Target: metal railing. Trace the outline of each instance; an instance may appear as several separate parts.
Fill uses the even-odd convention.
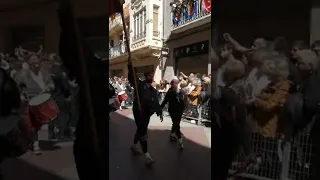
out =
[[[113,58],[121,56],[126,54],[126,47],[124,43],[122,44],[121,44],[117,46],[115,46],[109,49],[109,58]]]
[[[133,36],[132,39],[133,41],[137,41],[146,37],[146,31],[143,32]]]
[[[211,12],[206,11],[202,3],[203,3],[203,0],[196,0],[194,5],[193,7],[192,13],[188,13],[188,9],[189,7],[184,6],[186,5],[176,5],[180,8],[182,8],[178,12],[173,9],[172,15],[173,27],[174,29],[179,27],[180,26],[187,24],[191,22],[196,21],[201,18],[207,16],[211,16]]]
[[[259,154],[259,158],[256,157],[252,160],[255,162],[251,166],[247,167],[245,171],[237,175],[239,176],[256,180],[306,180],[310,179],[311,175],[311,158],[313,157],[312,148],[312,144],[310,141],[310,131],[314,123],[310,123],[303,131],[296,135],[296,137],[290,142],[286,143],[282,146],[282,139],[276,138],[263,138],[260,134],[256,133],[252,133],[250,140],[251,142],[251,152],[254,152],[255,154]],[[240,153],[237,158],[233,163],[230,172],[232,173],[238,170],[240,166],[243,161],[243,158]]]

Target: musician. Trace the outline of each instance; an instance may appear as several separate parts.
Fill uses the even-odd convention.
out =
[[[108,118],[110,121],[110,112],[113,111],[117,110],[117,105],[116,107],[115,102],[116,96],[115,98],[116,93],[114,88],[110,82],[109,83],[109,95],[108,93],[109,99],[109,106],[107,107],[109,107],[108,111],[109,109],[109,114]]]
[[[115,87],[114,87],[117,94],[117,98],[116,99],[120,110],[122,110],[123,101],[121,101],[123,100],[119,97],[125,93],[125,89],[122,85],[121,83],[121,79],[119,79],[121,78],[117,79],[115,83]]]
[[[178,139],[180,149],[182,150],[184,148],[182,140],[182,137],[180,129],[180,122],[184,111],[186,106],[186,95],[183,91],[178,89],[179,80],[177,77],[173,77],[175,78],[170,82],[171,86],[166,95],[161,105],[161,108],[164,108],[167,103],[169,103],[169,107],[168,110],[172,120],[172,126],[170,138],[172,141],[176,141]]]
[[[53,81],[49,74],[49,72],[44,69],[43,70],[40,66],[40,60],[38,56],[34,55],[30,57],[27,61],[29,68],[30,69],[23,69],[19,77],[19,83],[23,87],[22,91],[22,95],[21,97],[24,102],[28,102],[29,99],[38,95],[44,92],[50,92],[54,90],[55,88]],[[38,139],[38,137],[35,137],[35,141],[33,144],[33,149],[34,153],[38,155],[42,154],[40,150]],[[27,116],[31,119],[31,123],[37,121],[35,116],[30,113],[27,106],[26,110]],[[33,123],[35,131],[39,131],[41,127],[35,126],[37,124]]]
[[[135,81],[131,62],[128,65],[128,79],[130,83],[139,93],[139,97],[135,94],[134,98],[133,107],[133,112],[134,118],[137,128],[134,138],[134,143],[131,147],[131,151],[135,154],[140,154],[137,145],[139,141],[144,154],[146,158],[146,165],[148,166],[153,165],[154,161],[148,151],[147,132],[150,119],[151,115],[155,113],[160,117],[161,121],[163,120],[162,115],[162,111],[158,99],[157,91],[151,86],[154,76],[154,72],[152,71],[144,73],[145,79],[144,81],[138,80],[136,83]],[[138,99],[138,97],[140,100],[140,105]],[[137,87],[135,87],[136,85],[137,83]]]

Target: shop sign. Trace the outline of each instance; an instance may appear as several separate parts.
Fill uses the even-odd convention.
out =
[[[184,46],[180,47],[174,49],[174,57],[176,58],[192,56],[200,55],[204,54],[208,54],[209,50],[209,41],[202,41],[204,42],[200,42]]]

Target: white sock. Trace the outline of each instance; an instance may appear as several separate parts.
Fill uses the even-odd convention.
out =
[[[39,141],[35,141],[33,144],[33,148],[35,151],[40,150],[39,143]]]
[[[151,156],[149,152],[145,153],[146,158],[151,159]]]
[[[182,138],[178,139],[178,141],[181,145],[183,143]]]

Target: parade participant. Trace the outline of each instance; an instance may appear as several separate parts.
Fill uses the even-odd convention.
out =
[[[171,117],[172,121],[172,126],[170,138],[172,141],[176,141],[178,138],[179,145],[181,150],[184,148],[182,140],[182,137],[180,129],[180,123],[186,104],[186,94],[182,91],[178,89],[178,87],[179,81],[177,77],[174,77],[170,84],[171,84],[171,86],[166,95],[161,105],[161,108],[164,108],[167,103],[169,103],[169,106],[168,111]]]
[[[138,82],[135,82],[134,73],[132,69],[132,65],[129,61],[128,68],[128,79],[130,83],[139,93],[137,98],[137,92],[135,95],[133,105],[133,112],[134,118],[137,128],[134,138],[134,143],[131,147],[132,152],[136,154],[140,154],[137,145],[139,141],[144,154],[146,158],[146,165],[153,165],[154,161],[148,151],[147,132],[150,120],[151,114],[152,116],[155,112],[160,118],[163,122],[162,111],[157,96],[157,92],[151,85],[153,81],[154,75],[153,71],[144,73],[145,79],[144,81],[138,80]],[[139,96],[141,105],[139,102]],[[137,87],[134,86],[137,85]]]
[[[123,86],[120,78],[117,78],[115,84],[115,86],[114,87],[117,94],[116,100],[118,104],[120,110],[122,110],[122,105],[123,107],[124,100],[126,100],[126,98],[122,98],[122,96],[128,97],[127,96],[125,93],[125,88]]]
[[[32,133],[31,129],[23,118],[17,113],[21,102],[19,89],[17,85],[13,79],[2,69],[0,69],[0,87],[1,91],[0,98],[0,142],[1,147],[0,152],[0,166],[5,158],[12,158],[17,157],[27,152],[32,141]],[[1,168],[0,171],[0,179],[3,178],[1,174]]]
[[[44,92],[49,92],[55,89],[54,84],[48,72],[41,68],[40,65],[40,60],[37,55],[33,55],[27,61],[29,68],[22,71],[19,77],[19,84],[24,87],[22,90],[22,94],[21,98],[27,103],[30,99],[39,95]],[[29,117],[33,123],[33,126],[34,126],[38,123],[33,122],[38,121],[37,116],[31,113],[29,109],[29,105],[27,105],[26,108],[27,117]],[[33,150],[35,154],[40,155],[41,153],[38,140],[38,137],[35,137],[35,140],[33,144]],[[39,128],[38,124],[36,128],[35,126],[35,131],[36,131],[40,130],[41,126]]]
[[[110,82],[109,85],[109,95],[108,93],[109,99],[109,104],[108,109],[109,107],[109,112],[110,112],[117,110],[117,106],[115,101],[116,97],[115,98],[116,93],[114,88]],[[110,121],[110,113],[109,114],[108,120],[109,119]]]
[[[69,82],[69,80],[65,71],[63,70],[61,61],[59,61],[55,54],[51,54],[49,57],[50,65],[51,63],[50,73],[55,86],[55,90],[52,93],[55,99],[60,110],[60,113],[57,119],[49,124],[51,140],[56,138],[56,134],[54,132],[54,128],[57,127],[59,131],[58,138],[59,139],[63,140],[66,133],[70,135],[71,133],[68,127],[69,116],[68,116],[70,108],[71,96],[71,92]]]

